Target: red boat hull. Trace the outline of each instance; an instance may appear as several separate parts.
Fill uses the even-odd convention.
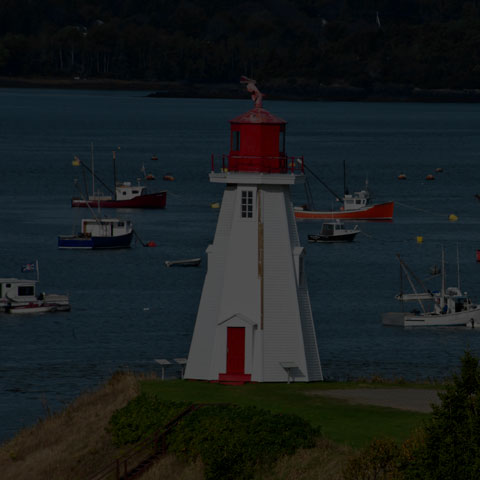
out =
[[[393,218],[394,202],[387,202],[387,203],[371,205],[361,209],[349,211],[340,210],[338,211],[325,211],[325,212],[305,210],[295,210],[295,218],[298,219],[308,220],[323,219],[348,219],[361,220],[384,221],[392,221]]]
[[[128,200],[91,200],[87,201],[82,199],[73,198],[71,202],[71,207],[96,207],[100,206],[102,208],[143,208],[158,209],[165,208],[167,193],[166,191],[156,193],[141,195]]]

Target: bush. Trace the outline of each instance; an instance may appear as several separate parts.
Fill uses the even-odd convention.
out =
[[[275,414],[252,407],[240,407],[232,405],[209,405],[194,411],[180,421],[168,438],[168,450],[182,459],[193,462],[200,458],[205,466],[205,479],[247,479],[252,478],[257,467],[264,467],[272,464],[282,455],[294,453],[297,448],[313,448],[320,431],[301,418],[294,415]],[[185,403],[163,402],[155,396],[142,394],[112,416],[109,425],[114,443],[118,446],[138,442],[175,417],[189,405]]]
[[[452,383],[447,385],[444,393],[439,393],[440,405],[434,405],[432,417],[427,421],[421,430],[416,433],[400,447],[390,440],[376,440],[351,459],[344,472],[344,480],[472,480],[480,478],[480,373],[479,360],[467,351],[461,360],[461,370],[459,375],[454,375]]]
[[[399,480],[403,479],[402,470],[403,459],[402,450],[393,440],[387,439],[375,439],[372,443],[363,449],[350,460],[344,471],[344,480]]]
[[[231,405],[211,405],[203,408],[185,418],[173,433],[169,442],[169,450],[186,460],[193,461],[200,456],[205,467],[205,479],[248,479],[253,477],[256,467],[263,467],[271,465],[282,455],[294,453],[297,448],[313,448],[320,431],[298,416],[275,414],[253,407],[242,407]]]
[[[479,360],[467,351],[462,358],[460,375],[454,375],[452,384],[447,385],[444,393],[439,393],[441,404],[433,407],[433,414],[431,419],[425,426],[425,443],[414,452],[414,460],[407,470],[407,478],[427,480],[440,479],[470,480],[480,478],[480,373]]]
[[[141,394],[130,402],[123,408],[115,412],[112,416],[109,422],[109,430],[112,436],[113,443],[117,446],[136,443],[153,433],[178,415],[190,405],[188,403],[180,402],[163,402],[153,395]]]

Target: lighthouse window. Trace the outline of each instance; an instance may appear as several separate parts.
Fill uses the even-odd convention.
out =
[[[279,151],[280,153],[284,153],[285,151],[285,132],[283,131],[281,131],[279,137]]]
[[[253,216],[253,191],[249,190],[245,190],[241,192],[241,217],[244,218],[252,218]]]
[[[239,151],[240,149],[240,133],[239,131],[235,131],[231,133],[233,133],[232,144],[232,150],[235,151]]]

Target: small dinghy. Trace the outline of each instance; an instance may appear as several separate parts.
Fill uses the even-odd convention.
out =
[[[185,259],[181,260],[165,261],[165,265],[166,267],[177,266],[185,266],[183,267],[192,266],[199,266],[201,262],[201,258],[194,258],[192,259]]]

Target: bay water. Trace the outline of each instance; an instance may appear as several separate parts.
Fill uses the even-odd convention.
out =
[[[251,100],[169,99],[147,98],[145,92],[24,89],[0,89],[0,276],[36,278],[36,273],[20,273],[21,264],[39,260],[39,291],[70,294],[72,312],[29,316],[0,315],[0,442],[12,436],[15,432],[65,405],[82,392],[95,387],[119,370],[161,373],[153,359],[187,357],[206,267],[205,248],[213,241],[218,212],[209,205],[222,199],[223,185],[209,184],[210,154],[229,153],[229,120],[251,108]],[[398,252],[421,278],[428,278],[431,265],[439,265],[442,245],[446,248],[448,285],[457,285],[457,245],[459,249],[461,288],[480,302],[480,263],[476,263],[476,250],[480,248],[480,203],[474,196],[479,190],[480,104],[282,102],[266,100],[264,107],[287,121],[287,154],[305,157],[306,164],[339,195],[343,192],[343,164],[345,160],[349,191],[362,189],[367,178],[376,202],[395,200],[394,222],[389,223],[359,222],[361,233],[352,244],[308,244],[306,235],[319,231],[320,222],[298,222],[300,238],[307,251],[306,269],[321,361],[326,379],[337,380],[377,376],[410,380],[441,379],[458,370],[460,356],[467,349],[480,355],[480,329],[454,328],[397,328],[381,326],[381,313],[400,309],[393,297],[399,290]],[[116,151],[118,180],[137,181],[143,166],[158,179],[147,184],[151,190],[168,190],[166,210],[106,210],[101,213],[131,219],[142,242],[155,241],[156,248],[144,248],[138,240],[132,249],[113,251],[58,251],[57,236],[78,231],[81,218],[91,216],[87,210],[70,208],[70,198],[77,194],[73,179],[83,182],[81,169],[71,165],[75,155],[89,165],[93,154],[96,173],[113,186],[112,151]],[[321,184],[309,178],[317,209],[338,208],[334,198]],[[202,256],[199,268],[165,268],[164,261]],[[304,189],[298,185],[291,190],[295,204],[306,203]],[[426,283],[432,290],[439,287],[438,277]],[[167,172],[176,178],[172,183],[161,180]],[[434,174],[435,181],[425,181],[426,174]],[[167,376],[177,375],[176,369],[167,369]],[[449,214],[456,214],[458,221],[449,221]],[[403,172],[407,180],[396,179]]]

